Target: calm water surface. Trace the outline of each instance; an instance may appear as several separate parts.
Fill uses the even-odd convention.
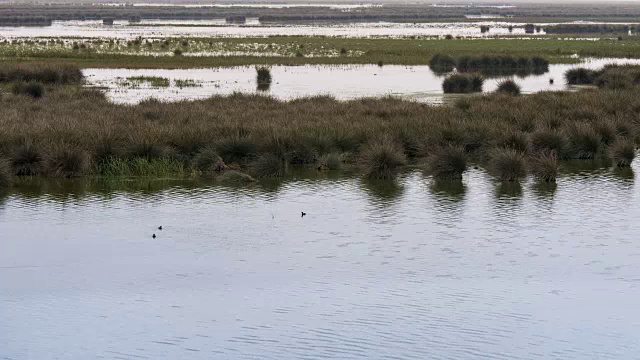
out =
[[[355,359],[636,359],[640,353],[640,311],[636,303],[640,297],[640,189],[632,172],[618,172],[606,168],[583,170],[566,168],[555,189],[526,182],[519,186],[498,185],[480,170],[470,170],[460,185],[439,184],[417,172],[406,173],[395,183],[368,182],[352,176],[299,174],[286,181],[238,189],[211,184],[174,181],[121,181],[31,182],[0,194],[0,359]]]
[[[51,26],[21,27],[0,27],[0,38],[62,37],[103,38],[129,39],[141,36],[145,38],[222,36],[223,37],[258,37],[287,35],[292,36],[310,36],[369,37],[441,36],[448,35],[471,37],[489,37],[497,35],[526,35],[522,24],[487,20],[475,22],[443,23],[403,23],[381,22],[331,23],[294,23],[290,24],[276,23],[260,24],[256,18],[248,19],[248,23],[244,25],[227,24],[224,18],[201,21],[193,20],[143,20],[133,26],[127,21],[115,21],[113,25],[103,25],[102,20],[66,21],[54,21]],[[482,34],[480,25],[491,25],[491,31]],[[542,32],[526,36],[544,35],[546,33]],[[508,29],[511,25],[515,27],[511,33]],[[180,25],[178,26],[163,26],[167,24]],[[540,26],[554,25],[549,23]]]
[[[150,97],[168,101],[205,98],[215,95],[228,95],[234,92],[258,93],[286,100],[315,95],[330,95],[341,100],[345,100],[366,97],[378,97],[391,95],[424,102],[441,103],[460,97],[460,95],[444,95],[442,89],[443,76],[434,74],[428,66],[410,66],[344,65],[338,66],[316,65],[305,66],[275,66],[271,69],[273,82],[268,91],[257,91],[255,67],[251,66],[229,68],[168,70],[162,69],[83,69],[88,85],[104,88],[109,98],[116,103],[136,103]],[[542,91],[557,91],[570,89],[564,80],[564,73],[569,69],[577,66],[599,69],[608,64],[640,64],[639,59],[586,59],[579,64],[571,65],[563,64],[551,65],[547,74],[513,78],[526,94]],[[153,88],[144,83],[125,87],[126,77],[147,76],[164,77],[170,79],[170,86]],[[492,92],[505,77],[488,79],[485,83],[484,92]],[[193,80],[197,86],[178,88],[174,80]],[[553,85],[548,82],[551,78],[555,80]]]

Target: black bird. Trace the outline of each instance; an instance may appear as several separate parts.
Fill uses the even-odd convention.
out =
[[[152,237],[153,238],[155,239],[156,238],[156,234],[153,234]]]
[[[159,225],[158,230],[162,230],[163,228],[164,227],[160,226]]]
[[[303,217],[307,215],[305,212],[301,212],[301,217]]]
[[[550,84],[554,84],[554,79],[550,79],[549,82]]]

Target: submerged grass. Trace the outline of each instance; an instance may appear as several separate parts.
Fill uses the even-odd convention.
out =
[[[148,76],[135,76],[133,77],[129,77],[125,79],[133,84],[140,83],[146,83],[153,87],[170,87],[170,80],[164,77]]]

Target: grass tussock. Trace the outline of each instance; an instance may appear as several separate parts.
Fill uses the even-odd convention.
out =
[[[565,72],[565,78],[566,82],[570,85],[591,85],[594,81],[598,74],[596,71],[583,68],[573,68],[575,69],[570,69]]]
[[[568,157],[575,159],[593,159],[599,154],[602,148],[602,138],[594,129],[591,125],[583,123],[573,123],[566,129],[568,138]]]
[[[28,141],[19,145],[14,152],[11,165],[12,165],[13,171],[16,176],[36,176],[41,175],[42,165],[42,156],[38,148]]]
[[[490,168],[492,173],[498,178],[503,181],[517,181],[526,175],[526,163],[524,154],[515,150],[509,149],[494,149],[490,155]]]
[[[463,147],[455,146],[444,146],[435,150],[427,159],[427,168],[429,173],[436,179],[461,179],[464,172],[467,168],[467,156]]]
[[[496,92],[501,94],[505,94],[515,96],[519,96],[521,93],[521,89],[520,87],[515,81],[511,80],[506,80],[499,83]]]
[[[47,176],[68,178],[80,176],[86,173],[86,172],[89,167],[89,156],[85,151],[65,145],[62,145],[48,150],[44,158],[43,165],[44,172]]]
[[[529,162],[531,174],[537,179],[543,182],[551,183],[555,182],[558,174],[559,169],[559,165],[558,161],[557,156],[554,152],[542,152],[544,153],[539,153],[532,156]]]
[[[256,156],[257,150],[256,144],[249,139],[244,137],[236,137],[220,141],[217,145],[218,154],[222,157],[223,161],[228,164],[240,164],[248,162],[251,159]]]
[[[225,165],[222,159],[214,148],[206,147],[198,152],[194,157],[192,161],[192,168],[205,174],[209,174],[217,172],[221,172],[225,170]]]
[[[443,82],[442,88],[445,94],[456,94],[473,93],[482,92],[484,82],[484,78],[477,74],[455,74],[447,77]]]
[[[270,68],[268,67],[260,66],[262,67],[256,67],[257,79],[257,84],[260,85],[270,85],[272,82],[272,77]]]
[[[609,157],[614,163],[618,167],[629,167],[634,159],[636,154],[635,145],[631,142],[627,140],[618,140],[609,147]]]
[[[393,179],[396,175],[402,166],[406,165],[406,158],[400,147],[393,143],[387,140],[380,141],[368,144],[362,151],[360,161],[365,178],[372,179]]]
[[[12,91],[14,95],[24,95],[29,96],[36,99],[44,96],[45,90],[44,86],[40,82],[34,81],[24,82],[20,81],[13,84]]]
[[[284,176],[285,172],[285,164],[283,160],[278,156],[273,154],[265,154],[258,157],[251,165],[251,169],[253,174],[258,178],[275,178]]]
[[[533,153],[538,153],[553,152],[559,157],[564,157],[566,153],[567,143],[566,137],[559,131],[547,128],[544,128],[531,133],[531,149]]]

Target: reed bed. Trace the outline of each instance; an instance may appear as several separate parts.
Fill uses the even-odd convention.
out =
[[[559,159],[586,159],[612,156],[623,167],[632,161],[631,152],[640,141],[640,99],[635,88],[615,89],[602,88],[572,93],[543,93],[517,97],[492,94],[465,99],[463,106],[434,106],[392,98],[365,99],[340,101],[324,96],[285,101],[257,95],[218,96],[203,100],[166,103],[150,100],[137,105],[121,105],[109,103],[101,92],[75,86],[53,86],[39,99],[7,93],[0,97],[0,159],[6,159],[14,176],[52,176],[65,177],[91,174],[161,176],[171,174],[212,173],[232,169],[252,171],[259,160],[273,166],[278,158],[278,171],[264,172],[268,176],[279,176],[287,164],[303,164],[330,169],[353,163],[369,178],[392,178],[408,161],[416,163],[435,158],[442,149],[456,149],[442,161],[434,161],[432,169],[448,177],[458,177],[463,170],[464,158],[484,165],[490,162],[495,149],[515,153],[527,164],[535,155],[552,153]]]

